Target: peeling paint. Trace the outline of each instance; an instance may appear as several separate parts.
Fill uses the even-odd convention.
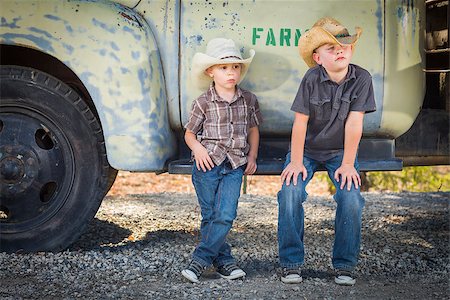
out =
[[[412,44],[415,44],[416,27],[417,19],[417,11],[414,7],[414,1],[410,0],[402,0],[397,10],[397,17],[401,25],[403,37],[412,37]]]
[[[0,27],[7,27],[12,29],[14,28],[18,28],[17,23],[17,22],[22,19],[20,17],[16,18],[13,18],[11,23],[8,23],[6,19],[3,17],[2,16]]]
[[[141,41],[142,37],[141,35],[137,33],[131,28],[127,26],[124,26],[123,28],[124,32],[130,33],[134,38],[137,41]]]
[[[173,130],[180,132],[188,117],[191,103],[201,92],[193,86],[190,77],[191,60],[195,52],[204,50],[207,41],[220,35],[235,40],[242,54],[247,58],[249,49],[256,49],[256,56],[242,85],[257,95],[266,121],[261,128],[262,134],[290,135],[293,117],[290,107],[307,67],[299,57],[297,45],[301,34],[320,17],[331,14],[351,28],[362,25],[364,30],[352,60],[372,73],[378,111],[365,117],[364,133],[373,136],[383,135],[398,125],[381,121],[385,115],[399,115],[398,106],[405,110],[413,107],[408,115],[412,116],[421,96],[421,76],[415,73],[420,63],[417,51],[419,29],[417,25],[420,14],[417,6],[418,0],[370,1],[329,1],[326,6],[320,1],[202,1],[192,2],[173,0],[125,0],[120,2],[126,4],[137,4],[135,11],[119,3],[105,0],[65,1],[16,1],[4,0],[1,5],[12,9],[0,11],[0,39],[1,43],[26,45],[52,55],[67,65],[83,81],[97,108],[105,135],[108,157],[114,168],[138,171],[160,170],[165,162],[176,150]],[[261,34],[261,38],[254,38],[254,32]],[[405,90],[405,83],[414,86]],[[347,8],[352,5],[351,15]]]
[[[117,31],[117,27],[114,25],[109,25],[100,21],[95,18],[92,19],[92,24],[95,26],[97,26],[110,33],[114,33],[113,34]]]
[[[411,126],[418,114],[422,106],[425,92],[425,77],[422,67],[424,63],[423,59],[424,39],[422,32],[425,32],[424,24],[420,22],[420,19],[424,20],[425,12],[425,5],[424,1],[416,0],[404,1],[406,0],[386,1],[386,11],[391,12],[386,17],[386,33],[385,40],[386,45],[383,104],[381,117],[380,128],[376,133],[380,135],[385,134],[393,137],[397,137],[406,132]]]
[[[97,108],[104,133],[109,162],[114,168],[130,170],[161,170],[166,160],[173,155],[176,149],[174,137],[168,126],[169,122],[167,112],[165,87],[161,62],[152,31],[142,17],[125,6],[106,1],[2,1],[2,7],[8,6],[12,9],[1,11],[0,43],[26,45],[54,56],[67,65],[80,79],[87,89]],[[132,151],[124,155],[124,148]]]
[[[41,34],[45,36],[50,39],[54,39],[54,37],[46,31],[38,29],[34,27],[29,27],[28,30],[32,32]]]
[[[375,13],[375,15],[377,19],[377,26],[376,24],[378,36],[378,41],[379,51],[382,52],[383,50],[383,41],[384,37],[383,30],[383,17],[381,0],[377,0],[377,9]]]
[[[44,49],[45,52],[53,53],[55,51],[50,42],[51,41],[43,40],[37,36],[29,34],[23,34],[5,33],[0,36],[2,41],[3,42],[7,44],[29,44],[31,47],[40,49]]]

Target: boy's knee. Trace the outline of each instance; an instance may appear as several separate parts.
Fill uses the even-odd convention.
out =
[[[365,201],[361,194],[359,189],[355,189],[352,187],[353,188],[349,191],[346,189],[338,190],[336,193],[335,197],[337,202],[340,202],[341,205],[347,206],[351,208],[361,208],[365,205]]]
[[[303,196],[303,192],[305,189],[304,183],[300,178],[296,185],[291,181],[291,182],[289,185],[283,184],[281,189],[280,192],[283,192],[287,194],[302,194]]]
[[[233,222],[237,215],[236,210],[219,210],[215,212],[214,217],[214,221],[219,223],[226,224],[230,224]]]
[[[213,218],[214,212],[212,209],[208,209],[202,208],[201,213],[203,221],[204,220],[211,220]]]
[[[288,185],[283,184],[283,185],[277,196],[278,202],[280,207],[285,207],[289,209],[291,207],[297,207],[303,203],[306,200],[307,194],[304,187],[302,183],[297,183],[299,184],[295,185],[292,184]]]

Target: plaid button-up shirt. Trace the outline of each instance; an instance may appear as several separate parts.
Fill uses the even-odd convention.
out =
[[[238,87],[234,98],[229,102],[223,99],[217,94],[213,82],[206,92],[193,102],[192,108],[189,120],[185,127],[197,135],[197,139],[207,150],[215,165],[220,165],[227,157],[234,169],[247,163],[247,155],[249,151],[249,145],[247,141],[248,133],[249,129],[262,123],[262,117],[256,96],[250,92]]]

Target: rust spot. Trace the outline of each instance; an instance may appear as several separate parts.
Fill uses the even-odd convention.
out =
[[[132,21],[134,19],[132,17],[127,14],[123,12],[120,12],[120,15],[127,19]]]
[[[142,24],[141,24],[136,16],[131,16],[126,13],[122,11],[122,12],[119,13],[120,15],[135,25],[137,24],[140,27],[142,27]]]

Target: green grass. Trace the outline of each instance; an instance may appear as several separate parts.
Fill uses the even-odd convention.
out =
[[[407,191],[412,192],[429,192],[450,191],[450,166],[441,166],[425,167],[406,167],[401,171],[366,172],[365,173],[365,179],[362,175],[363,183],[362,190],[372,192],[380,192],[384,191],[397,192]],[[328,185],[328,189],[331,194],[335,194],[335,189],[326,172],[318,172],[315,176],[320,181],[326,181]]]
[[[399,192],[403,191],[418,192],[427,192],[450,191],[450,167],[446,166],[432,167],[405,167],[402,171],[380,172],[366,172],[366,180],[368,184],[368,191],[386,191]]]
[[[362,175],[363,184],[361,189],[362,191],[377,192],[381,192],[385,191],[392,192],[401,192],[405,191],[412,192],[450,192],[450,166],[422,166],[420,167],[406,167],[401,171],[366,172],[365,173],[365,179]],[[331,194],[335,194],[335,189],[326,172],[318,172],[314,175],[314,179],[320,182],[326,182],[328,186],[328,190]],[[243,189],[244,193],[246,193],[247,183],[246,178],[244,178]]]

